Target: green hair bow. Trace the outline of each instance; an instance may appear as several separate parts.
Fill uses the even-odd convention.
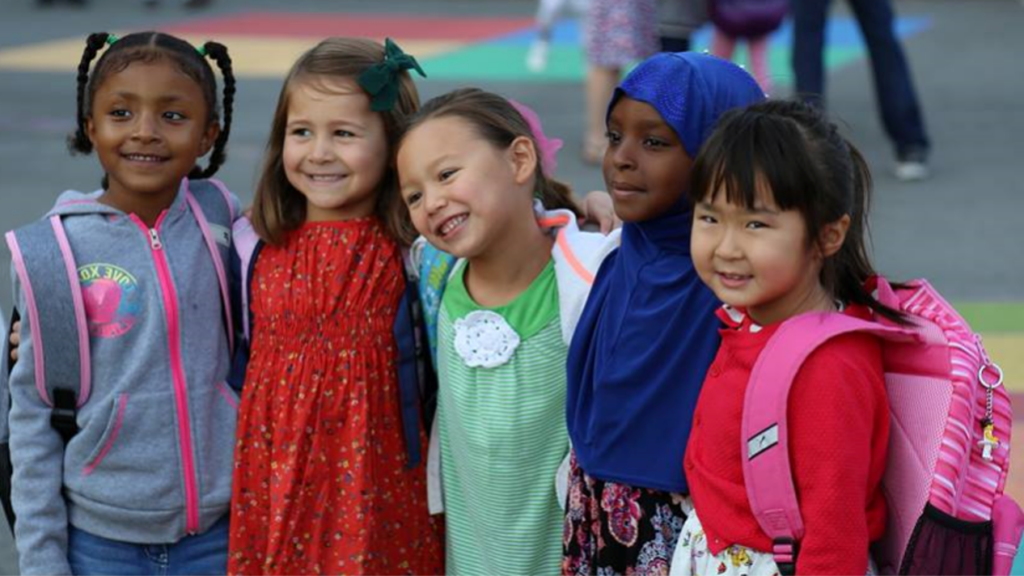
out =
[[[371,96],[371,110],[379,112],[392,110],[399,95],[399,75],[402,71],[413,69],[425,78],[426,74],[413,56],[406,54],[388,37],[385,41],[385,55],[383,61],[370,67],[360,74],[357,82]]]

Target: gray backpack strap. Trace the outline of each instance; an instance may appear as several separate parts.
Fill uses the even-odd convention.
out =
[[[26,302],[26,310],[21,311],[32,327],[34,356],[20,360],[34,362],[36,387],[42,400],[53,407],[51,421],[67,442],[76,431],[75,410],[89,399],[91,388],[91,371],[88,334],[84,303],[79,283],[77,266],[60,218],[56,215],[8,233],[6,238]]]
[[[9,375],[13,367],[10,361],[11,348],[10,343],[11,326],[18,320],[18,312],[13,308],[9,322],[2,309],[0,309],[0,326],[3,330],[2,334],[3,340],[0,344],[1,353],[0,358],[0,444],[6,444],[9,439],[8,415],[10,410]]]
[[[195,180],[188,182],[188,190],[187,201],[202,232],[216,271],[222,299],[222,306],[229,343],[229,349],[234,350],[234,330],[230,297],[230,288],[227,275],[231,254],[231,231],[235,216],[230,194],[218,180]]]
[[[11,482],[13,471],[10,458],[8,417],[10,409],[10,394],[8,377],[12,367],[10,361],[10,327],[18,318],[16,310],[12,310],[12,315],[9,324],[0,309],[0,325],[3,329],[4,342],[0,346],[3,352],[0,362],[0,503],[9,527],[13,530],[16,518],[11,501]]]

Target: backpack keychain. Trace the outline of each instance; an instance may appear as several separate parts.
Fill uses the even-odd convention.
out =
[[[993,449],[998,448],[1000,444],[999,438],[995,436],[995,428],[993,418],[993,390],[1000,386],[1003,380],[1003,374],[1001,368],[990,361],[986,355],[985,362],[979,370],[978,376],[979,381],[986,390],[986,409],[985,418],[981,420],[984,438],[976,443],[982,448],[982,458],[987,461],[993,461]],[[986,373],[989,369],[993,370],[997,376],[994,383],[986,382]]]

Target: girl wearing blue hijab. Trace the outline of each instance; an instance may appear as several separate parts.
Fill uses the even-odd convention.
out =
[[[621,247],[603,261],[570,346],[568,361],[567,422],[573,450],[564,540],[563,574],[666,573],[689,506],[685,498],[689,492],[682,465],[697,395],[718,346],[717,300],[696,274],[689,251],[692,212],[682,193],[689,188],[691,163],[719,117],[726,111],[764,100],[764,95],[752,77],[736,65],[713,56],[691,53],[660,53],[643,62],[628,75],[613,94],[606,119],[609,144],[603,163],[604,178],[618,215],[624,222]]]

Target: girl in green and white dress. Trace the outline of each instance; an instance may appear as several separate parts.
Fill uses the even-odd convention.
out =
[[[580,233],[569,188],[549,177],[557,147],[545,138],[532,111],[492,93],[464,88],[431,100],[414,116],[397,150],[402,199],[417,230],[435,247],[458,257],[440,301],[437,345],[439,388],[435,433],[432,438],[432,462],[439,462],[447,535],[447,573],[452,574],[556,574],[560,572],[563,514],[556,492],[555,476],[569,449],[565,420],[566,362],[568,344],[598,265],[618,243],[618,234]]]

